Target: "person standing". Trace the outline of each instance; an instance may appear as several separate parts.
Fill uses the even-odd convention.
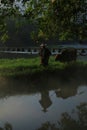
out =
[[[47,48],[45,44],[41,44],[40,47],[39,56],[40,54],[41,65],[46,66],[48,65],[49,59],[49,58],[51,54],[50,50]]]

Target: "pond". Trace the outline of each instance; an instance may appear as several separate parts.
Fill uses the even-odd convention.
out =
[[[87,80],[82,81],[84,80],[71,79],[68,81],[61,80],[51,76],[49,77],[45,77],[44,81],[40,79],[31,81],[24,79],[25,80],[16,78],[12,79],[8,78],[0,78],[0,129],[5,130],[3,129],[10,130],[67,130],[79,130],[81,129],[86,130],[87,128]]]

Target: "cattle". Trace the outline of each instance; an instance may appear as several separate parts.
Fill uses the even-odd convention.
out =
[[[77,55],[77,50],[74,48],[66,48],[68,49],[64,49],[61,54],[57,54],[55,58],[55,61],[66,62],[76,61]]]

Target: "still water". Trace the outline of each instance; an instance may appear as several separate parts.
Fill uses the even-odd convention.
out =
[[[81,129],[86,130],[87,128],[87,82],[75,79],[72,79],[67,82],[58,80],[57,78],[50,77],[48,78],[47,79],[43,81],[35,80],[32,82],[27,81],[29,80],[11,79],[1,78],[0,81],[0,126],[1,130],[5,130],[3,129],[10,130],[67,130],[65,129],[70,130],[68,129],[75,130],[79,130]]]

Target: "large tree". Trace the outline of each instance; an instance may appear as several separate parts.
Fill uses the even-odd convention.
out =
[[[2,7],[2,10],[0,9],[0,33],[2,30],[2,25],[5,26],[3,20],[6,16],[13,15],[16,11],[16,13],[14,14],[19,15],[19,13],[24,17],[33,23],[37,26],[37,33],[33,32],[32,35],[33,39],[35,37],[42,37],[48,39],[53,37],[54,39],[55,37],[61,40],[68,40],[72,39],[77,40],[82,40],[87,39],[87,0],[21,0],[23,3],[23,7],[24,9],[22,13],[20,10],[20,6],[18,10],[18,6],[12,6],[14,5],[14,1],[21,1],[19,0],[2,0],[2,2],[7,8]],[[1,11],[3,11],[3,13],[1,13]],[[6,15],[2,15],[6,13]],[[13,11],[14,9],[15,11]],[[21,12],[18,12],[19,11]]]
[[[36,23],[38,26],[38,30],[39,34],[43,35],[45,37],[49,37],[47,38],[53,37],[57,37],[59,39],[63,40],[67,39],[68,40],[73,39],[82,40],[87,39],[87,0],[37,0],[35,3],[34,0],[30,0],[30,1],[27,6],[28,8],[26,10],[26,16],[32,17],[31,18],[31,19],[36,21]]]

